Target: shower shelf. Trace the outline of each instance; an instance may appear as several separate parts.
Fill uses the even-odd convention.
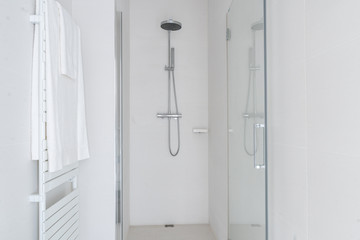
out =
[[[193,133],[200,134],[207,134],[208,133],[208,129],[204,128],[194,128],[193,131]]]

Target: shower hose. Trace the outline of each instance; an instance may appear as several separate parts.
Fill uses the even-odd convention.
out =
[[[173,86],[174,102],[175,106],[176,114],[179,114],[178,107],[176,90],[175,79],[174,69],[172,69],[171,72],[172,73],[168,75],[168,113],[171,114],[171,85]],[[174,156],[178,155],[180,148],[180,119],[178,118],[176,118],[177,130],[177,149],[174,153],[172,150],[171,143],[171,120],[173,120],[169,118],[168,121],[168,137],[169,151],[172,156]],[[172,82],[171,79],[171,75],[172,77]]]

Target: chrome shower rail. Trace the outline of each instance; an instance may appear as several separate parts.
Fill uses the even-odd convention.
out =
[[[165,66],[165,69],[168,73],[168,109],[167,113],[158,113],[157,116],[159,118],[168,120],[168,146],[170,154],[175,157],[179,153],[180,147],[180,117],[181,119],[183,114],[179,113],[178,107],[176,90],[175,81],[175,72],[174,74],[175,66],[175,48],[171,48],[171,32],[174,31],[180,30],[182,27],[181,23],[170,19],[165,21],[161,22],[161,28],[168,32],[168,65]],[[173,153],[171,141],[172,143],[172,130],[171,126],[172,122],[171,119],[176,120],[177,132],[177,149]],[[175,111],[172,110],[172,104],[170,103],[174,100]]]

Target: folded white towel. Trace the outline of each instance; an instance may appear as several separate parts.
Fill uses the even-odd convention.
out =
[[[74,21],[72,17],[66,10],[66,9],[61,6],[58,2],[57,5],[59,10],[59,14],[60,20],[59,19],[60,27],[60,67],[61,73],[75,80],[78,78],[79,63],[79,59],[78,55],[80,51],[81,53],[80,46],[80,30]]]
[[[82,65],[80,33],[78,34],[77,41],[76,54],[70,53],[72,59],[71,63],[77,63],[77,67],[74,71],[76,74],[76,78],[71,78],[67,75],[61,74],[60,66],[61,58],[61,40],[62,38],[60,28],[60,18],[59,5],[53,0],[48,0],[45,20],[46,28],[46,78],[47,134],[49,165],[49,171],[54,172],[60,170],[65,166],[90,157],[89,156],[85,116],[85,106]],[[32,124],[33,130],[32,143],[33,159],[38,158],[39,143],[37,138],[39,115],[39,102],[37,98],[38,94],[38,83],[39,79],[38,68],[38,60],[36,54],[38,47],[35,43],[34,53],[33,90],[32,117]]]

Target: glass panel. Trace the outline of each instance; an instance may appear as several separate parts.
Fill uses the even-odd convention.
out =
[[[229,240],[266,240],[266,234],[266,156],[265,105],[265,90],[264,17],[264,0],[234,0],[228,14],[228,115],[228,139],[229,143],[228,150],[229,172]]]
[[[122,160],[123,144],[122,134],[123,132],[123,114],[122,110],[123,106],[122,91],[122,82],[123,78],[122,71],[123,70],[122,65],[122,12],[115,10],[115,32],[114,36],[115,46],[115,88],[115,150],[115,187],[115,194],[116,198],[115,201],[116,206],[115,207],[116,211],[115,216],[116,216],[115,223],[116,221],[115,236],[115,240],[123,240],[123,220],[122,216],[123,208],[123,158]],[[120,3],[116,0],[116,7]]]

